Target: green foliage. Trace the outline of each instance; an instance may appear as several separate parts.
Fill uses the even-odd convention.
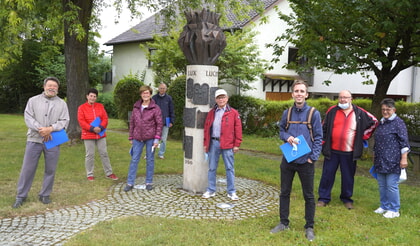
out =
[[[227,45],[223,51],[216,64],[219,68],[219,76],[220,84],[228,84],[239,87],[242,91],[246,91],[252,89],[248,82],[253,81],[259,76],[265,72],[268,65],[265,60],[260,58],[260,52],[256,44],[254,39],[257,33],[249,28],[238,30],[233,33],[225,32]],[[232,64],[236,64],[233,67]]]
[[[417,32],[420,19],[419,13],[420,7],[416,0],[364,1],[331,0],[315,1],[290,0],[290,5],[293,10],[292,14],[286,15],[279,13],[280,18],[288,24],[289,28],[279,37],[279,41],[283,40],[291,42],[299,48],[299,55],[309,58],[309,65],[314,65],[320,68],[332,69],[337,73],[352,73],[366,69],[377,70],[376,74],[387,69],[395,73],[418,63],[419,55],[420,33]],[[281,46],[275,46],[275,51],[279,51]],[[401,66],[391,66],[398,61]]]
[[[89,58],[88,66],[89,64],[89,83],[91,87],[96,87],[97,85],[102,83],[104,75],[106,72],[110,71],[112,66],[110,57],[105,55],[103,52],[99,52],[99,47],[97,42],[93,41],[92,40],[93,45],[89,47],[88,56],[89,54],[88,60]]]
[[[420,6],[417,0],[383,0],[364,1],[330,0],[316,1],[288,0],[293,11],[284,15],[279,9],[279,18],[285,22],[288,27],[269,47],[273,48],[275,57],[272,61],[277,62],[287,46],[292,45],[299,48],[298,57],[307,60],[306,64],[294,64],[288,68],[304,71],[310,67],[316,67],[322,70],[328,70],[338,74],[360,72],[365,79],[364,84],[371,84],[373,80],[366,71],[373,71],[377,80],[371,111],[376,115],[380,114],[379,102],[385,98],[391,82],[400,72],[409,67],[418,65],[420,61],[420,34],[419,30],[420,16]]]
[[[97,102],[102,103],[108,115],[108,118],[117,118],[118,116],[116,107],[114,101],[113,93],[112,92],[108,92],[106,93],[100,93],[98,97]]]
[[[114,101],[118,114],[118,118],[126,122],[128,121],[128,115],[129,111],[132,111],[134,103],[139,99],[139,87],[145,84],[135,75],[130,74],[126,76],[118,82],[114,90]]]
[[[42,92],[42,82],[45,77],[52,76],[59,78],[60,82],[59,97],[66,97],[66,85],[64,73],[63,57],[60,46],[56,46],[55,54],[52,50],[48,40],[39,41],[27,39],[22,45],[22,56],[2,67],[0,74],[0,112],[7,113],[13,113],[22,112],[25,107],[27,100],[31,97]],[[46,53],[50,55],[49,59],[44,59]]]
[[[259,58],[260,53],[254,41],[256,33],[247,28],[243,30],[239,30],[233,33],[225,33],[227,45],[215,65],[219,67],[219,84],[228,84],[238,86],[242,91],[246,91],[252,89],[248,83],[254,80],[264,72],[267,65],[265,61]],[[176,29],[172,29],[167,36],[155,35],[153,41],[141,46],[150,61],[152,61],[152,69],[155,74],[155,85],[157,86],[160,82],[164,82],[170,85],[172,80],[185,73],[188,63],[179,46],[177,41],[181,31]],[[151,53],[147,50],[153,49]]]
[[[420,136],[420,103],[407,103],[402,101],[398,101],[397,103],[396,101],[397,114],[399,117],[403,119],[406,124],[408,132],[410,136]]]
[[[268,137],[277,136],[279,131],[277,123],[280,121],[284,110],[293,105],[293,100],[283,101],[267,101],[246,96],[233,95],[229,99],[229,104],[239,111],[242,120],[244,133],[249,134],[254,134],[259,136]],[[396,106],[398,115],[400,117],[405,121],[409,135],[420,135],[420,103],[410,103],[399,101]],[[324,119],[327,110],[332,106],[337,104],[337,100],[331,100],[327,98],[319,98],[317,99],[308,99],[307,104],[316,108],[320,113],[322,119]],[[352,103],[367,110],[371,107],[372,101],[369,99],[354,99]],[[378,120],[382,117],[379,115]]]
[[[175,139],[182,139],[183,137],[184,128],[183,117],[183,113],[185,106],[185,101],[186,81],[186,77],[185,75],[181,75],[174,80],[168,88],[167,92],[173,99],[175,111],[175,121],[169,132],[170,136]]]

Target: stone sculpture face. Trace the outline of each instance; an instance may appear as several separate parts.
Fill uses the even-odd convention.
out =
[[[200,13],[196,11],[185,11],[187,22],[178,40],[178,43],[186,58],[190,65],[214,65],[225,47],[226,47],[226,38],[222,30],[218,25],[219,23],[220,15],[204,9]]]

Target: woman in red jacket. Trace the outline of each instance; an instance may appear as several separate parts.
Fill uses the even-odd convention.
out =
[[[106,135],[105,130],[108,123],[108,117],[103,105],[96,102],[98,95],[98,91],[93,88],[88,91],[86,96],[87,102],[79,106],[78,111],[78,121],[82,129],[81,139],[84,141],[86,153],[85,162],[85,166],[87,174],[87,178],[90,182],[94,180],[94,173],[93,175],[95,158],[95,146],[97,146],[98,150],[106,177],[114,180],[118,180],[118,177],[113,173],[109,157],[107,152]]]

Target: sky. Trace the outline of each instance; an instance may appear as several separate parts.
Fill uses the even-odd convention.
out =
[[[122,13],[118,19],[117,16],[117,12],[113,6],[103,9],[100,17],[102,25],[102,29],[98,31],[100,32],[101,38],[94,38],[100,44],[100,50],[104,50],[107,52],[112,50],[112,46],[107,46],[103,45],[103,44],[122,33],[128,30],[132,27],[136,25],[151,15],[147,10],[142,11],[143,16],[141,18],[136,18],[131,21],[130,12],[127,8],[124,8]],[[106,0],[108,3],[112,0]],[[117,24],[115,23],[116,19],[118,22]]]

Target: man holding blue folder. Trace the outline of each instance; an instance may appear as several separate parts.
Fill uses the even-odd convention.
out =
[[[162,130],[161,141],[159,149],[158,156],[160,159],[164,159],[164,154],[166,150],[166,144],[169,131],[169,129],[173,124],[175,120],[174,104],[173,103],[172,97],[166,93],[167,89],[167,87],[165,83],[160,83],[159,87],[158,88],[158,94],[155,94],[152,98],[159,107],[160,107],[162,114],[163,129]]]
[[[297,172],[301,183],[303,195],[305,200],[305,216],[306,224],[304,225],[306,237],[309,241],[313,241],[315,237],[313,229],[314,225],[315,206],[314,185],[315,161],[318,160],[321,151],[322,135],[322,129],[320,113],[317,110],[313,111],[313,116],[309,117],[311,107],[306,104],[306,99],[308,96],[308,85],[303,80],[296,80],[292,86],[292,96],[294,103],[293,107],[284,111],[280,123],[280,139],[289,144],[298,152],[299,148],[300,142],[304,140],[306,141],[311,151],[298,158],[288,162],[283,155],[280,167],[280,178],[281,182],[280,203],[279,209],[280,215],[280,222],[276,227],[271,230],[271,233],[275,233],[289,229],[290,195],[292,189],[292,185],[295,174]],[[299,141],[297,137],[302,135],[303,139]],[[288,118],[289,110],[291,110],[290,120]],[[308,118],[311,118],[309,123]]]
[[[57,96],[60,83],[58,79],[54,77],[49,77],[44,80],[44,92],[38,95],[31,97],[28,101],[24,113],[25,122],[28,128],[26,147],[21,171],[17,187],[16,201],[11,207],[16,208],[20,208],[25,200],[26,200],[34,179],[40,156],[43,152],[45,161],[44,176],[42,187],[39,193],[39,199],[42,203],[47,204],[51,203],[50,194],[53,188],[55,174],[60,152],[60,145],[55,145],[48,147],[43,143],[53,140],[52,133],[62,130],[68,126],[70,118],[66,102]]]

